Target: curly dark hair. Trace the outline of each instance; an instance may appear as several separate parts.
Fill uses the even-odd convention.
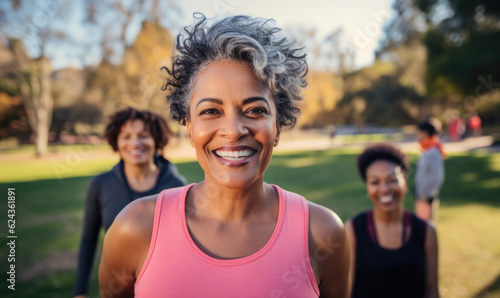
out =
[[[366,172],[368,167],[376,161],[383,160],[391,162],[399,166],[406,177],[407,177],[409,169],[409,161],[407,156],[399,149],[395,146],[391,144],[385,143],[382,143],[369,146],[357,157],[357,167],[360,175],[366,183]]]
[[[199,71],[216,61],[225,59],[244,62],[251,66],[255,74],[271,91],[275,101],[280,126],[294,126],[300,110],[294,103],[302,99],[301,89],[307,85],[305,78],[308,70],[305,55],[302,48],[295,46],[295,42],[283,34],[281,29],[274,26],[275,22],[273,19],[263,19],[240,15],[225,18],[209,26],[204,15],[198,13],[193,15],[197,21],[193,26],[184,28],[186,36],[182,33],[177,36],[176,49],[171,68],[162,67],[171,75],[161,89],[168,92],[167,101],[170,105],[170,116],[184,126],[185,120],[189,118],[189,103],[194,80]]]
[[[172,133],[167,123],[163,117],[157,114],[144,110],[138,110],[131,107],[127,107],[114,113],[109,117],[109,121],[105,129],[104,136],[107,141],[116,153],[118,151],[117,140],[123,126],[126,122],[134,120],[141,120],[145,123],[145,128],[150,132],[154,140],[156,152],[161,153],[163,149],[167,144]]]
[[[425,132],[430,136],[436,135],[440,132],[438,130],[432,122],[428,120],[424,120],[426,121],[422,121],[417,124],[417,128],[421,131]]]

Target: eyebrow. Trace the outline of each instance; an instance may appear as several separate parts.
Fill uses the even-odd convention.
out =
[[[377,175],[367,175],[367,178],[376,178],[383,177],[381,178],[391,177],[395,177],[398,175],[395,173],[385,173],[387,174]]]
[[[206,102],[212,102],[220,105],[224,104],[222,102],[222,100],[215,98],[203,98],[205,99],[201,99],[197,104],[196,107],[198,107],[201,103]]]
[[[268,104],[269,104],[269,102],[265,97],[261,97],[257,96],[258,97],[251,97],[244,99],[242,103],[245,105],[246,104],[247,104],[258,101],[263,101]],[[221,105],[223,104],[222,100],[217,98],[204,98],[199,101],[196,106],[197,108],[201,103],[206,102],[212,102]]]
[[[268,104],[269,104],[269,103],[267,99],[263,97],[252,97],[244,99],[242,103],[245,105],[246,104],[251,103],[257,101],[263,101]]]

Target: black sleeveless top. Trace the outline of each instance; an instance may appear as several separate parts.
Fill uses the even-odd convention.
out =
[[[406,211],[404,217],[404,226],[411,225],[411,233],[409,239],[399,249],[389,249],[381,247],[377,242],[373,221],[372,210],[358,215],[352,220],[356,239],[355,279],[351,297],[382,297],[386,298],[393,297],[423,297],[425,292],[426,277],[425,272],[426,267],[425,244],[426,223],[411,213]]]

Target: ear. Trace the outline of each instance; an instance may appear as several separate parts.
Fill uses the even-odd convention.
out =
[[[194,147],[194,142],[193,138],[192,134],[193,136],[191,121],[190,123],[189,119],[185,118],[185,122],[187,131],[187,137],[192,147]]]
[[[276,147],[279,143],[280,136],[281,130],[281,128],[278,122],[276,125],[277,129],[275,138],[274,143],[274,147]]]

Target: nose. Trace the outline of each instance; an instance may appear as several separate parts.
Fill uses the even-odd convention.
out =
[[[390,189],[389,182],[383,181],[380,185],[380,186],[379,190],[383,193],[391,192],[390,191]]]
[[[139,146],[141,142],[140,138],[137,136],[135,136],[131,138],[131,142],[133,146]]]
[[[221,124],[221,128],[219,129],[219,133],[224,137],[232,141],[236,141],[243,136],[248,134],[249,130],[244,120],[242,115],[238,112],[231,112],[224,115],[224,120]]]

